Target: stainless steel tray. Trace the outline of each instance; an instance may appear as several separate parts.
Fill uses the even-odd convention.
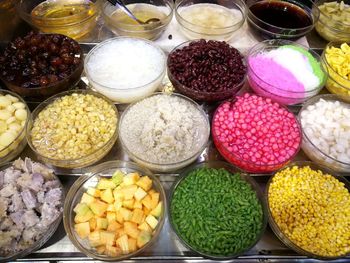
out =
[[[127,260],[130,262],[215,262],[210,260],[202,258],[182,245],[169,225],[167,217],[159,240],[140,256]],[[243,255],[229,262],[320,262],[320,261],[299,255],[287,247],[273,234],[272,230],[268,227],[261,240],[250,250]],[[79,252],[72,244],[66,235],[62,222],[57,231],[49,241],[39,250],[18,261],[29,262],[51,262],[55,261],[60,262],[94,262],[94,260]],[[67,169],[54,169],[60,178],[67,191],[77,178],[86,172],[89,168],[71,170]],[[129,160],[129,156],[122,150],[119,140],[106,157],[97,163],[99,163],[111,160]],[[197,162],[209,160],[223,160],[211,141],[209,141],[207,147],[198,159]],[[178,172],[171,174],[157,174],[165,189],[168,196],[171,186],[178,176]],[[308,39],[310,46],[317,50],[321,51],[325,44],[315,33],[311,33]],[[252,174],[263,190],[270,175]],[[37,159],[33,152],[27,146],[20,157],[29,157],[35,160]],[[202,104],[203,108],[207,113],[210,118],[216,105]],[[84,51],[87,52],[96,44],[87,41],[81,44]],[[301,150],[294,160],[308,160]],[[29,105],[32,109],[40,102],[27,99]],[[350,256],[345,258],[334,261],[332,262],[350,262]],[[297,114],[301,106],[293,106],[289,108]],[[83,77],[79,85],[80,88],[86,88],[86,84]],[[122,111],[125,105],[118,105],[118,109]],[[350,177],[350,174],[343,174]],[[245,87],[245,90],[249,88]]]

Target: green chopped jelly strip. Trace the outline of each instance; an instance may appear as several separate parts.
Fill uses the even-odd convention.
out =
[[[182,238],[191,246],[198,251],[215,256],[226,256],[239,253],[251,246],[261,231],[263,219],[263,210],[255,192],[248,183],[241,178],[239,174],[231,174],[226,169],[201,168],[193,171],[184,179],[180,183],[174,192],[170,207],[170,211],[174,226]]]
[[[306,56],[312,68],[313,72],[316,76],[319,79],[320,83],[324,81],[325,75],[322,70],[321,67],[320,63],[312,56],[312,54],[303,48],[298,46],[290,45],[285,45],[279,48],[288,48],[293,49],[301,53]]]

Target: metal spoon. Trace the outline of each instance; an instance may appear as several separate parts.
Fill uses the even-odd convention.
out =
[[[137,22],[142,25],[148,25],[158,23],[162,22],[157,18],[151,18],[145,21],[142,21],[135,16],[124,4],[121,0],[108,0],[112,5],[117,6],[123,10],[129,17]]]

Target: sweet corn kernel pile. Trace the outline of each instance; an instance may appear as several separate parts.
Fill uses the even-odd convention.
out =
[[[332,93],[350,95],[350,79],[350,47],[347,43],[343,43],[339,48],[333,46],[331,47],[327,47],[325,51],[325,57],[330,67],[328,67],[329,75],[330,77],[327,83],[327,87]],[[343,85],[346,88],[342,88]]]
[[[296,245],[309,252],[322,256],[340,256],[350,252],[350,195],[344,184],[329,174],[324,174],[320,171],[312,170],[309,166],[302,167],[294,166],[291,168],[287,168],[277,173],[272,180],[268,193],[268,202],[273,217],[280,230]]]
[[[39,153],[46,157],[61,160],[67,160],[80,158],[90,154],[99,149],[110,140],[115,132],[117,124],[117,114],[111,105],[103,99],[89,94],[79,94],[75,93],[71,95],[67,95],[56,100],[41,111],[34,121],[31,133],[33,145]]]

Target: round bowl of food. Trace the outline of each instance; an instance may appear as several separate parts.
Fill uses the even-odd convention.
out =
[[[54,166],[68,168],[81,168],[92,164],[103,158],[111,149],[117,140],[118,132],[117,127],[119,115],[116,106],[109,99],[98,93],[88,90],[71,90],[56,95],[43,102],[33,111],[31,125],[27,125],[27,140],[29,145],[39,159]]]
[[[78,43],[69,37],[57,34],[44,34],[31,32],[24,37],[19,37],[8,44],[4,51],[0,56],[0,78],[9,89],[18,94],[24,97],[36,97],[45,98],[74,87],[80,80],[81,74],[83,70],[83,53]]]
[[[67,195],[64,207],[64,226],[69,238],[75,247],[88,256],[98,260],[110,261],[123,260],[138,255],[151,246],[158,239],[165,220],[166,196],[162,185],[159,181],[149,170],[131,162],[119,161],[110,161],[95,166],[86,174],[78,179],[72,186]]]
[[[281,169],[271,176],[267,185],[265,194],[267,201],[269,223],[273,231],[280,240],[287,246],[302,255],[323,260],[333,260],[345,257],[349,255],[350,249],[348,245],[349,235],[349,227],[350,195],[350,183],[343,177],[338,175],[333,171],[312,162],[300,161],[291,164]],[[314,241],[316,237],[320,241],[316,243]]]
[[[169,25],[171,19],[172,21],[174,4],[171,0],[149,0],[140,2],[130,1],[124,1],[124,3],[127,7],[135,16],[138,19],[145,24],[141,24],[130,18],[120,7],[113,5],[107,1],[102,6],[102,15],[107,27],[115,34],[121,36],[138,37],[153,40],[159,38]]]

